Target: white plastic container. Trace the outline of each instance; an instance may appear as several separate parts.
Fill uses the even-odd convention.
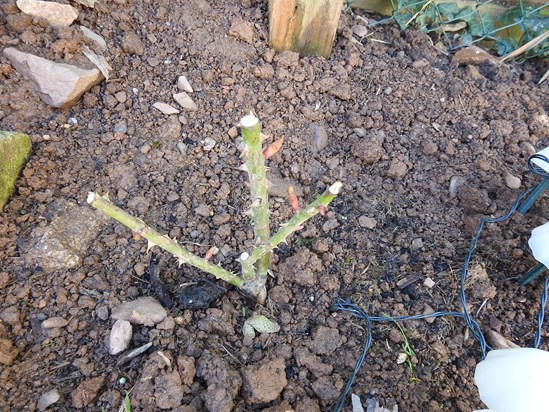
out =
[[[475,382],[479,390],[481,399],[491,412],[549,412],[549,353],[540,349],[526,348],[515,348],[513,349],[500,349],[490,351],[485,359],[477,365],[475,373]]]
[[[545,170],[545,172],[549,173],[549,163],[543,161],[539,159],[533,159],[532,162],[544,170]],[[549,158],[549,147],[546,147],[546,148],[536,153],[536,154],[546,156],[544,157]]]
[[[532,234],[528,242],[529,245],[536,260],[544,265],[549,269],[549,221],[543,225],[533,229]],[[547,410],[549,411],[549,407]]]

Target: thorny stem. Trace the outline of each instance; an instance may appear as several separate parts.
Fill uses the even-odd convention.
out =
[[[265,254],[269,254],[273,250],[281,243],[285,241],[291,234],[299,229],[305,221],[319,213],[321,207],[327,207],[329,204],[337,195],[342,186],[341,182],[337,181],[324,191],[317,199],[307,206],[303,208],[289,221],[285,224],[281,225],[280,229],[272,236],[264,246],[256,248],[252,253],[247,260],[247,264],[250,265],[262,258]]]
[[[251,198],[252,204],[250,209],[256,240],[256,250],[260,249],[264,249],[270,236],[269,221],[268,187],[266,175],[265,160],[261,140],[261,126],[259,121],[255,115],[251,114],[242,118],[240,123],[242,132],[243,139],[247,147],[246,162],[246,167],[250,182]],[[243,274],[245,280],[250,281],[257,279],[265,283],[270,259],[270,253],[263,253],[260,258],[256,259],[251,263],[241,259]],[[257,262],[254,273],[253,265]]]
[[[90,192],[87,199],[89,204],[106,215],[116,220],[136,233],[148,240],[148,248],[154,246],[158,246],[167,251],[176,257],[180,265],[186,263],[211,274],[217,278],[223,280],[240,288],[245,284],[242,278],[190,252],[177,243],[176,239],[171,239],[167,236],[161,234],[145,224],[143,221],[134,217],[109,201],[107,196],[98,196],[96,193]]]

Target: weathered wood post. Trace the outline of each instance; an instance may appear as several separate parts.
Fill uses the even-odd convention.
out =
[[[269,34],[271,46],[277,51],[292,50],[303,56],[319,55],[329,57],[336,32],[341,11],[343,4],[343,0],[269,0]]]

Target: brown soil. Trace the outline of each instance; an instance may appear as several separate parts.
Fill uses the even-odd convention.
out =
[[[85,95],[80,103],[68,111],[53,110],[42,103],[30,83],[13,70],[5,57],[0,57],[0,129],[24,131],[32,136],[35,150],[18,183],[18,189],[0,219],[0,352],[5,355],[0,366],[0,410],[36,410],[39,396],[55,387],[62,397],[50,410],[117,410],[129,389],[133,410],[226,411],[302,411],[329,410],[350,376],[366,336],[362,322],[330,309],[340,296],[354,300],[373,314],[401,315],[423,313],[427,305],[436,310],[460,310],[458,274],[475,225],[482,214],[502,215],[520,192],[504,185],[504,171],[522,178],[522,188],[537,182],[525,171],[527,156],[549,144],[547,84],[536,86],[540,73],[518,65],[460,67],[434,49],[429,37],[414,31],[400,32],[394,24],[379,27],[360,45],[349,27],[363,22],[350,13],[343,14],[331,59],[276,55],[267,46],[266,3],[253,0],[131,1],[117,0],[99,3],[95,9],[80,7],[79,22],[105,37],[114,76]],[[268,137],[285,137],[285,146],[268,164],[281,178],[294,180],[302,187],[304,204],[337,179],[345,186],[324,217],[318,216],[275,253],[268,305],[260,308],[220,281],[229,290],[206,310],[183,309],[176,301],[162,327],[134,326],[131,348],[153,341],[153,348],[119,368],[105,345],[113,323],[109,311],[120,302],[147,295],[159,297],[151,273],[160,257],[160,276],[174,295],[186,284],[208,277],[156,250],[146,255],[146,243],[133,239],[128,229],[108,220],[100,226],[75,269],[47,271],[27,257],[29,246],[67,205],[85,210],[88,191],[110,192],[110,199],[201,255],[214,245],[223,250],[212,259],[237,272],[239,252],[253,247],[253,233],[243,213],[249,205],[245,175],[237,169],[241,162],[233,127],[250,109],[256,112]],[[351,391],[363,399],[374,398],[387,408],[398,405],[400,411],[472,410],[481,406],[472,377],[480,355],[477,342],[465,336],[462,320],[441,317],[433,322],[411,321],[402,324],[415,355],[413,373],[396,362],[403,340],[395,325],[374,325],[372,347]],[[542,198],[526,216],[486,228],[474,262],[485,265],[489,275],[470,297],[470,308],[485,330],[494,329],[521,346],[532,345],[541,284],[519,287],[515,279],[535,263],[526,244],[531,229],[549,219],[547,198]],[[0,49],[10,46],[58,61],[75,62],[84,40],[77,28],[50,29],[18,13],[14,0],[7,0],[0,8]],[[172,104],[178,75],[189,78],[200,111],[168,116],[151,107],[157,100]],[[244,318],[255,311],[276,319],[281,325],[281,332],[245,341],[241,333]],[[285,199],[272,197],[272,229],[287,220],[293,212]],[[451,177],[460,175],[466,182],[453,198],[448,191]],[[69,321],[45,330],[40,322],[57,316]],[[416,282],[400,290],[396,283],[410,275],[419,275]],[[246,30],[236,36],[230,28],[242,19]],[[203,148],[208,137],[216,142],[212,150]],[[423,285],[427,276],[436,282],[432,289]]]

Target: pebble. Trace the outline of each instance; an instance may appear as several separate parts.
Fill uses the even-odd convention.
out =
[[[113,131],[116,133],[127,133],[128,129],[128,127],[126,123],[124,122],[119,122],[115,124]]]
[[[424,281],[424,285],[428,288],[433,288],[435,286],[435,282],[429,277],[427,277]]]
[[[330,219],[323,224],[322,228],[324,232],[328,232],[340,226],[339,222],[335,219]]]
[[[168,104],[160,102],[153,103],[153,107],[157,109],[163,113],[167,115],[180,113],[181,112],[177,109]]]
[[[179,115],[178,118],[179,122],[184,125],[187,125],[188,122],[186,117],[183,115]]]
[[[358,220],[360,226],[364,228],[371,229],[375,228],[377,226],[377,222],[376,219],[368,217],[363,215],[364,216],[360,216]]]
[[[176,193],[172,193],[167,196],[167,198],[168,202],[172,202],[176,201],[180,199],[180,196]]]
[[[363,37],[367,35],[368,34],[368,30],[366,26],[362,25],[353,25],[351,29],[353,33],[359,37]]]
[[[216,143],[217,142],[213,139],[209,137],[206,137],[203,142],[203,149],[206,151],[210,151],[215,147]]]
[[[43,411],[56,402],[60,399],[60,395],[58,390],[55,388],[51,390],[42,394],[38,401],[37,406],[36,406],[39,411]]]
[[[73,106],[80,100],[81,96],[95,85],[100,83],[104,78],[102,73],[97,68],[91,69],[86,69],[73,65],[57,63],[29,53],[22,52],[14,48],[8,47],[3,50],[4,56],[9,59],[12,64],[19,73],[32,81],[34,87],[38,92],[41,99],[47,104],[54,107],[63,108],[69,108]]]
[[[48,23],[50,25],[54,27],[68,27],[78,18],[78,10],[67,4],[62,4],[54,1],[24,0],[18,0],[16,3],[20,10],[24,13],[36,17],[44,18]]]
[[[149,144],[145,144],[140,148],[140,152],[143,154],[145,154],[149,153],[152,148],[153,147]]]
[[[328,133],[324,125],[316,123],[313,123],[308,126],[312,133],[311,144],[311,148],[313,153],[317,153],[324,149],[328,144]]]
[[[195,213],[200,216],[206,217],[210,217],[210,210],[208,206],[204,204],[200,204],[196,209],[195,207]]]
[[[194,111],[198,110],[198,106],[196,104],[189,95],[185,92],[181,92],[173,95],[174,100],[182,107],[186,110],[190,111]]]
[[[237,137],[238,135],[238,130],[237,128],[233,126],[228,131],[228,133],[229,137],[233,139]]]
[[[251,44],[253,43],[254,31],[253,25],[251,22],[247,22],[238,18],[236,18],[231,22],[231,26],[229,30],[229,35],[234,37],[247,43]]]
[[[104,306],[103,306],[96,308],[96,313],[98,318],[102,320],[107,320],[109,316],[109,312],[108,307]]]
[[[127,96],[126,92],[122,91],[118,92],[114,95],[116,99],[119,103],[123,103],[127,101]]]
[[[177,85],[178,89],[182,90],[188,93],[192,93],[194,91],[189,82],[186,76],[179,76],[177,81]]]
[[[109,352],[112,356],[122,352],[127,349],[131,340],[133,332],[132,329],[132,325],[127,320],[118,319],[114,324],[111,330],[109,338]]]
[[[61,317],[54,317],[46,319],[42,322],[42,326],[44,329],[55,328],[60,328],[64,327],[68,324],[67,320]]]
[[[455,198],[457,195],[458,188],[466,182],[466,178],[459,176],[452,176],[450,180],[449,191],[450,198]]]
[[[182,155],[186,155],[187,153],[187,146],[182,142],[178,142],[176,145],[176,147],[178,150]]]
[[[127,31],[124,35],[122,39],[122,48],[126,53],[140,55],[138,56],[144,55],[145,47],[142,41],[135,32],[131,31]]]
[[[427,304],[424,305],[424,310],[423,314],[425,315],[435,313],[434,309],[431,306]],[[433,323],[436,319],[436,317],[428,317],[423,319],[429,324]]]
[[[118,320],[119,319],[126,320],[134,324],[141,324],[147,326],[153,326],[163,320],[167,316],[167,312],[158,301],[151,297],[140,297],[132,301],[124,302],[112,309],[111,317]]]
[[[503,178],[505,183],[508,188],[513,189],[519,189],[521,185],[521,179],[517,177],[516,177],[507,171],[505,171],[503,175]]]
[[[390,163],[389,169],[387,172],[387,176],[396,180],[401,180],[406,174],[408,170],[406,163],[399,159],[392,159]]]

